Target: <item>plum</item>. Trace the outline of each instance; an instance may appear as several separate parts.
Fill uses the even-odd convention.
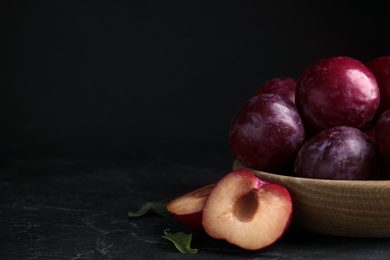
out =
[[[263,83],[260,87],[255,93],[254,95],[264,94],[271,93],[278,94],[287,98],[295,104],[296,79],[288,77],[276,77],[278,78],[273,78]]]
[[[286,188],[280,184],[270,182],[257,178],[252,171],[245,169],[239,169],[229,173],[218,181],[208,197],[204,206],[202,220],[202,224],[207,234],[216,239],[222,239],[241,248],[252,251],[264,250],[279,241],[289,228],[291,221],[293,210],[292,200],[290,194]]]
[[[299,177],[323,179],[342,180],[363,180],[382,179],[381,162],[380,158],[374,143],[370,140],[368,136],[358,129],[350,126],[336,126],[319,132],[306,141],[300,150],[297,156],[294,168],[295,176]]]
[[[382,114],[380,118],[379,118],[375,128],[375,136],[376,144],[379,150],[379,151],[386,163],[390,164],[390,108],[383,113]]]
[[[233,119],[229,132],[229,143],[231,150],[237,159],[245,166],[264,171],[273,171],[277,172],[293,166],[296,155],[303,144],[305,140],[305,131],[303,123],[297,109],[293,103],[285,97],[275,94],[260,94],[245,101],[238,110]]]
[[[358,128],[365,126],[373,117],[377,110],[380,100],[380,94],[378,85],[375,77],[369,68],[360,61],[350,57],[340,56],[320,59],[306,68],[298,79],[296,89],[295,102],[307,129],[312,133],[316,133],[327,128],[343,125]]]
[[[378,86],[380,90],[380,101],[379,106],[375,115],[375,119],[379,119],[380,115],[388,109],[390,109],[390,56],[380,56],[369,61],[366,65],[373,73],[376,79]]]

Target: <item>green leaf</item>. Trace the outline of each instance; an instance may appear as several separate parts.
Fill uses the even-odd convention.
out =
[[[161,202],[147,202],[136,212],[128,212],[128,216],[131,217],[139,217],[151,212],[157,213],[158,214],[162,216],[168,216],[169,214],[169,213],[166,208],[166,204]]]
[[[189,253],[190,254],[194,254],[198,252],[198,249],[194,249],[190,248],[190,244],[192,239],[192,234],[187,234],[182,232],[172,233],[168,232],[169,230],[170,229],[166,229],[165,231],[164,229],[164,236],[161,237],[164,238],[173,242],[175,246],[181,253],[185,254]]]

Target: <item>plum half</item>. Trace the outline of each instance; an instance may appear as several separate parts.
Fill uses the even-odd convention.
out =
[[[264,249],[272,245],[284,235],[290,225],[293,208],[292,200],[290,195],[286,188],[279,184],[262,180],[255,176],[252,171],[245,169],[239,169],[228,174],[218,181],[216,185],[211,192],[204,206],[202,221],[205,231],[213,238],[225,240],[230,243],[247,250],[259,250]]]

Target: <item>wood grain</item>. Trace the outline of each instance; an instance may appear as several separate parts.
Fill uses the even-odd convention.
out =
[[[323,180],[286,176],[263,172],[246,167],[236,160],[233,164],[233,169],[247,168],[251,170],[260,178],[265,180],[277,182],[285,186],[290,193],[293,201],[293,215],[292,226],[304,230],[321,234],[352,237],[390,237],[390,181],[355,181],[333,180]]]

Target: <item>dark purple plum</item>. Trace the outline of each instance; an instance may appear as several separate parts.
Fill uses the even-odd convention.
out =
[[[321,179],[344,180],[365,180],[382,179],[381,162],[376,148],[373,142],[360,130],[356,128],[347,126],[336,126],[319,132],[306,141],[300,150],[297,156],[294,169],[295,176],[300,177]]]
[[[238,160],[245,166],[264,171],[273,172],[277,172],[290,166],[292,171],[293,164],[297,153],[305,140],[305,132],[303,123],[297,110],[294,104],[286,98],[276,94],[261,94],[250,98],[244,102],[238,110],[233,119],[229,132],[229,144],[232,152]]]
[[[353,58],[341,56],[324,58],[308,66],[297,80],[295,103],[309,132],[314,133],[318,132],[327,128],[343,125],[358,128],[365,126],[373,117],[377,110],[380,99],[380,94],[376,79],[370,69],[361,62]]]
[[[373,59],[369,61],[366,65],[373,73],[375,77],[379,87],[380,91],[380,102],[374,119],[379,119],[380,115],[388,109],[390,109],[390,56],[382,56]]]
[[[263,83],[260,87],[255,93],[255,95],[271,93],[278,94],[287,98],[295,104],[295,98],[296,84],[297,80],[293,78],[287,77],[278,77],[269,80]]]
[[[375,128],[375,136],[376,144],[378,148],[380,153],[385,161],[389,164],[390,164],[390,108],[383,113],[382,114],[380,118],[379,118]]]

